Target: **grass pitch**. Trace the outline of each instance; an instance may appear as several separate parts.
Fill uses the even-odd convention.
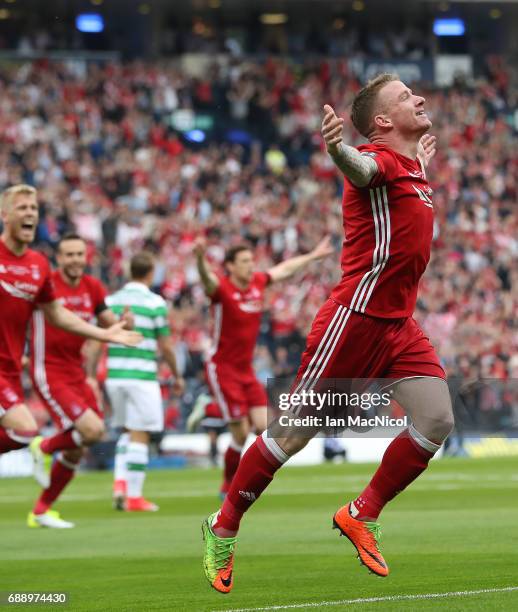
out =
[[[234,591],[225,597],[210,588],[202,573],[201,519],[219,506],[216,495],[220,474],[217,470],[150,471],[146,485],[146,495],[162,507],[157,514],[125,514],[112,511],[110,473],[80,473],[56,507],[65,519],[77,522],[74,530],[27,529],[24,522],[38,488],[30,479],[0,480],[0,528],[1,538],[0,591],[68,591],[70,603],[61,606],[40,604],[39,609],[86,611],[118,611],[179,610],[194,611],[252,609],[312,609],[380,611],[442,608],[448,610],[518,610],[518,474],[516,458],[481,460],[447,459],[433,462],[428,472],[388,506],[382,516],[382,549],[392,573],[386,580],[370,575],[358,562],[351,544],[330,528],[333,511],[361,490],[374,470],[374,465],[326,465],[308,468],[285,468],[279,472],[270,488],[245,517],[236,553]],[[428,595],[422,599],[387,599],[399,595]],[[428,596],[463,591],[471,593],[437,598]],[[16,610],[35,608],[17,604]],[[472,594],[485,589],[496,589],[491,592]],[[379,601],[348,602],[373,598]]]

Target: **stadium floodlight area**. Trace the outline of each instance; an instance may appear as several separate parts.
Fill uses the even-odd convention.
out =
[[[103,32],[104,28],[104,20],[101,14],[93,13],[85,13],[77,15],[76,20],[76,27],[78,31],[85,33],[99,33]]]
[[[463,36],[465,33],[465,24],[463,20],[459,18],[439,18],[434,20],[433,29],[434,34],[439,37],[452,36]]]

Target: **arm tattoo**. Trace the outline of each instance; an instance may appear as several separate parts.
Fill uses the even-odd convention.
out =
[[[362,156],[358,150],[353,147],[340,143],[337,148],[336,154],[331,156],[335,164],[346,177],[350,179],[352,183],[358,187],[363,187],[369,184],[371,180],[377,172],[378,168],[377,164],[373,158],[368,156]]]

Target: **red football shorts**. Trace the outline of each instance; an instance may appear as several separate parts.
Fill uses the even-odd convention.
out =
[[[39,380],[37,377],[34,381],[34,387],[52,418],[58,429],[65,430],[73,427],[74,423],[87,409],[91,409],[99,416],[103,419],[103,414],[98,404],[94,393],[89,384],[85,381],[78,384],[65,384],[61,381],[58,383],[51,380]]]
[[[23,394],[19,377],[5,377],[0,375],[0,419],[11,407],[24,403]]]
[[[257,379],[253,369],[240,370],[228,365],[222,365],[209,361],[206,366],[206,374],[211,391],[221,410],[223,418],[228,422],[239,420],[247,416],[251,408],[258,407],[267,407],[267,396],[264,387]]]
[[[364,379],[388,379],[395,380],[418,376],[446,378],[445,373],[430,342],[413,318],[385,319],[359,314],[329,299],[318,312],[307,340],[306,347],[297,376],[298,381],[304,380],[304,388],[309,389],[316,380],[323,378]]]

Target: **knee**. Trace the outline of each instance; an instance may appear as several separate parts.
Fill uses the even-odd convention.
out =
[[[452,411],[448,410],[440,414],[435,415],[433,419],[429,419],[422,429],[426,429],[426,433],[422,433],[430,440],[440,444],[446,439],[451,432],[454,426],[454,419]]]
[[[242,432],[238,432],[233,434],[234,441],[240,446],[244,446],[245,443],[247,438],[247,434]]]
[[[91,445],[101,440],[105,432],[105,428],[103,422],[99,420],[99,422],[88,423],[81,428],[80,433],[82,438],[83,444],[87,445]]]
[[[231,434],[233,439],[238,445],[243,446],[247,440],[248,434],[248,427],[246,427],[245,423],[241,422],[235,426],[231,427]]]
[[[442,432],[442,440],[446,439],[453,429],[455,424],[453,412],[450,410],[442,416],[441,422],[440,424]]]

